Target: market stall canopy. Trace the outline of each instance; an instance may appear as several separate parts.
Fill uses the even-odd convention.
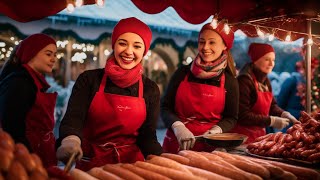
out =
[[[307,20],[311,20],[320,21],[319,11],[320,13],[320,2],[316,0],[308,0],[304,1],[298,0],[283,0],[279,1],[265,0],[204,0],[200,1],[196,0],[172,0],[165,1],[143,0],[132,0],[133,3],[141,10],[147,13],[153,14],[158,13],[164,10],[171,5],[175,9],[182,19],[190,23],[197,24],[202,22],[209,18],[211,14],[227,20],[230,25],[232,25],[234,30],[241,29],[248,37],[255,37],[259,36],[258,29],[262,32],[272,34],[281,40],[285,40],[286,35],[290,32],[291,36],[291,40],[295,40],[304,36],[307,32]],[[320,30],[318,30],[315,35],[320,34]]]
[[[233,26],[233,30],[241,29],[246,34],[250,37],[254,37],[258,36],[257,29],[259,29],[263,32],[273,34],[281,40],[284,40],[289,31],[291,35],[291,40],[295,40],[303,36],[307,31],[307,20],[315,21],[319,22],[320,2],[317,0],[281,0],[279,1],[265,0],[184,0],[131,0],[143,12],[151,14],[157,14],[172,6],[182,19],[192,24],[199,24],[205,22],[212,14],[216,17],[226,19],[231,26]],[[41,19],[58,13],[66,7],[67,1],[61,0],[52,0],[48,1],[38,0],[0,0],[0,12],[13,19],[20,22],[27,22]],[[83,0],[83,5],[95,4],[96,0]],[[315,32],[312,32],[315,36],[320,34],[320,30],[313,28]]]

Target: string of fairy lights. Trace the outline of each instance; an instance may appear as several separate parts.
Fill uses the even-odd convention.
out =
[[[66,0],[66,10],[71,13],[76,9],[74,8],[81,7],[84,3],[84,1],[82,0]],[[99,7],[103,7],[105,2],[105,0],[95,0],[96,3],[95,4]]]
[[[307,37],[307,39],[306,44],[312,46],[313,44],[317,45],[320,50],[320,44],[313,40],[313,38],[317,38],[320,39],[320,35],[310,34],[312,35],[310,35],[306,33],[294,31],[290,31],[280,28],[264,26],[265,25],[254,24],[250,22],[243,23],[243,22],[231,25],[227,24],[227,20],[222,20],[219,22],[217,17],[214,16],[211,22],[211,26],[215,29],[216,29],[219,23],[224,22],[224,32],[228,35],[231,29],[230,26],[245,25],[249,25],[255,27],[256,31],[256,34],[261,38],[268,38],[269,41],[273,41],[276,38],[282,41],[287,42],[292,42],[292,33],[302,35]],[[276,32],[279,31],[286,32],[286,35],[284,39],[280,37],[275,37]],[[312,18],[314,19],[309,19],[307,20],[314,21],[319,21],[320,19],[320,18]],[[241,30],[246,34],[248,34],[252,36],[253,35],[249,32],[244,30]],[[268,30],[267,32],[261,30],[262,28]]]
[[[314,38],[320,41],[320,35],[309,34],[301,32],[289,31],[284,29],[264,26],[259,24],[254,24],[259,20],[247,22],[243,22],[236,24],[228,24],[228,21],[226,19],[218,20],[219,19],[217,15],[214,15],[211,22],[211,25],[214,29],[217,28],[218,24],[222,22],[224,23],[224,30],[226,34],[229,34],[231,30],[231,27],[239,25],[249,25],[255,27],[256,31],[256,35],[257,35],[261,38],[268,38],[269,41],[273,41],[276,38],[283,41],[288,42],[292,42],[291,33],[303,35],[308,38],[306,42],[307,45],[316,45],[320,48],[320,44],[313,40]],[[81,43],[83,44],[72,43],[72,49],[80,51],[73,55],[71,60],[74,62],[78,62],[83,63],[87,57],[86,52],[89,51],[93,51],[96,47],[93,45]],[[12,45],[8,45],[0,40],[0,61],[5,59],[9,57],[15,45],[19,44],[20,40],[12,36],[10,39]],[[84,4],[84,0],[66,0],[66,10],[71,13],[76,9],[74,8],[80,7]],[[69,43],[67,40],[57,40],[57,46],[63,48]],[[276,31],[281,31],[287,34],[283,40],[281,37],[275,37]],[[106,0],[95,0],[97,7],[103,7]],[[103,54],[107,55],[110,54],[110,51],[106,49]],[[58,54],[58,58],[64,57],[64,53]],[[319,18],[308,19],[314,21],[320,21]],[[251,36],[250,32],[243,32]],[[93,60],[97,60],[97,57],[93,57]]]
[[[84,63],[89,60],[89,58],[88,54],[93,54],[92,60],[97,62],[98,58],[96,53],[95,55],[94,51],[98,47],[94,45],[89,43],[81,43],[73,42],[71,46],[72,55],[71,57],[71,61],[74,62]],[[1,40],[0,38],[0,61],[4,62],[5,60],[9,58],[15,46],[19,44],[22,41],[17,38],[19,37],[12,36],[11,37],[6,39],[7,40]],[[65,40],[57,40],[56,43],[58,48],[57,59],[66,58],[67,46],[70,42],[71,41]],[[104,49],[102,53],[107,57],[108,56],[112,53],[112,50],[106,49]],[[149,50],[147,54],[144,58],[146,61],[150,57],[152,52]]]
[[[84,63],[87,58],[87,53],[93,53],[94,49],[95,49],[95,45],[91,44],[81,43],[73,43],[71,47],[74,52],[71,58],[72,63],[73,62],[77,62]],[[18,37],[11,36],[10,38],[5,41],[0,40],[0,61],[3,61],[10,57],[11,54],[15,46],[19,44],[22,41],[17,38]],[[66,49],[67,44],[71,43],[67,40],[57,40],[56,44],[57,44],[58,49],[62,50],[58,52],[57,57],[58,59],[62,58],[66,55],[65,54],[63,49]],[[97,60],[97,56],[93,56],[93,61]],[[106,53],[107,49],[103,52],[107,55]]]

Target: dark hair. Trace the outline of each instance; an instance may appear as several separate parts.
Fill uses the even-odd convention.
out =
[[[16,55],[16,51],[18,47],[17,45],[12,52],[9,58],[10,59],[7,59],[0,71],[0,80],[4,79],[5,77],[16,69],[21,66],[21,62],[19,58]]]

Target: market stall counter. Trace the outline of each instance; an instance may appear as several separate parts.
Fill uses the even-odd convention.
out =
[[[290,180],[301,179],[320,180],[320,173],[316,170],[309,168],[295,166],[284,163],[256,158],[255,157],[243,156],[220,151],[206,152],[197,152],[188,150],[184,150],[176,154],[164,153],[159,156],[149,155],[146,161],[140,161],[130,164],[126,163],[122,164],[107,164],[101,167],[97,167],[93,168],[87,172],[84,172],[77,169],[71,170],[73,178],[81,180],[90,179],[131,179],[135,180],[150,179],[200,179],[219,179],[226,180],[230,179],[243,180],[281,179]]]

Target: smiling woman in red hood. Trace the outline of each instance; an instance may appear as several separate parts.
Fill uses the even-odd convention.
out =
[[[162,153],[162,149],[156,137],[156,126],[159,115],[159,104],[160,94],[158,86],[146,76],[142,75],[143,71],[142,63],[144,55],[148,52],[152,37],[152,33],[149,27],[141,21],[133,17],[120,20],[114,28],[111,39],[112,43],[113,52],[108,58],[104,69],[89,70],[81,74],[74,85],[66,113],[61,123],[60,130],[60,136],[58,143],[57,155],[58,159],[64,162],[74,153],[78,153],[76,167],[86,171],[94,167],[102,166],[106,164],[123,163],[132,163],[139,160],[143,160],[148,155],[153,154],[158,155]]]

